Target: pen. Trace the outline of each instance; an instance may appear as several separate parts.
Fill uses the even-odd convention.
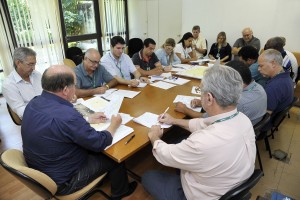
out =
[[[169,108],[170,107],[168,107],[161,116],[160,119],[162,119],[167,112]]]
[[[129,143],[135,136],[135,134],[131,136],[125,143],[125,145]]]

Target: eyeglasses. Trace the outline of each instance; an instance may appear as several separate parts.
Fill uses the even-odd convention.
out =
[[[86,57],[91,63],[95,64],[99,64],[100,61],[94,61],[87,57]]]
[[[28,66],[33,67],[37,64],[35,63],[28,63],[24,61],[20,61],[23,63],[27,65]]]

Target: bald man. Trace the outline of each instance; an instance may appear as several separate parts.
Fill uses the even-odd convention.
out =
[[[104,149],[112,143],[112,138],[120,125],[122,120],[120,115],[112,116],[110,125],[105,131],[97,131],[91,127],[89,123],[98,123],[106,121],[106,116],[102,113],[97,113],[90,115],[85,119],[79,112],[75,110],[70,102],[74,97],[76,88],[75,87],[76,77],[74,71],[69,67],[62,65],[57,65],[46,69],[42,77],[42,85],[43,91],[41,95],[36,97],[29,102],[24,113],[21,131],[23,142],[23,149],[25,160],[29,167],[36,169],[46,174],[54,180],[58,187],[57,195],[66,195],[76,192],[90,183],[95,179],[104,173],[109,172],[109,176],[112,187],[111,186],[112,199],[120,199],[131,194],[135,189],[138,183],[134,182],[128,184],[128,177],[124,166],[115,162],[101,153]]]
[[[116,79],[105,69],[105,67],[99,64],[101,57],[100,53],[95,49],[91,48],[86,51],[86,52],[82,63],[75,67],[74,71],[75,71],[77,79],[76,88],[76,94],[78,98],[83,97],[92,96],[96,94],[101,94],[105,93],[106,90],[117,85],[118,83]]]
[[[241,48],[247,45],[250,45],[254,47],[259,51],[260,49],[260,40],[257,38],[253,36],[253,32],[251,28],[247,27],[242,30],[242,38],[237,39],[233,46],[232,51],[233,56],[234,54],[234,59],[239,60],[238,53]]]

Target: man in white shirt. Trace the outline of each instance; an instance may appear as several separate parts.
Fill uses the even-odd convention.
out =
[[[236,106],[243,88],[243,82],[239,73],[235,70],[226,66],[216,66],[207,70],[201,83],[201,97],[202,105],[210,117],[203,119],[198,118],[189,120],[180,119],[176,119],[167,114],[160,115],[159,121],[168,124],[177,124],[191,132],[191,136],[177,144],[168,144],[160,139],[163,133],[159,125],[152,126],[148,134],[150,140],[153,146],[152,152],[158,162],[167,166],[180,169],[181,171],[180,175],[163,172],[153,171],[146,172],[142,178],[142,183],[146,190],[156,199],[186,199],[197,200],[199,199],[212,200],[218,199],[227,192],[241,184],[251,176],[254,170],[255,159],[256,155],[255,136],[251,121],[242,113],[237,111]]]
[[[15,113],[22,119],[25,108],[30,100],[36,96],[41,94],[42,90],[41,81],[41,74],[35,70],[36,60],[36,52],[29,48],[25,47],[21,47],[16,49],[15,49],[13,57],[14,70],[10,73],[8,77],[4,80],[2,88],[3,95],[5,98],[8,104]]]
[[[123,51],[125,47],[125,40],[120,36],[114,36],[111,40],[111,51],[109,52],[101,58],[101,63],[110,74],[121,84],[129,85],[133,87],[137,87],[138,86],[140,82],[149,82],[147,78],[145,77],[141,77],[141,73],[137,70],[129,56],[123,53]],[[134,79],[131,79],[131,73],[134,77]]]
[[[197,59],[203,58],[206,55],[207,51],[206,39],[201,35],[200,34],[200,26],[197,25],[192,28],[193,40],[193,44],[192,48],[194,49],[196,53]]]

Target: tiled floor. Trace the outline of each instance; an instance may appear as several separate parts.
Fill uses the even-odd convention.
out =
[[[253,195],[251,199],[256,199],[256,195],[264,196],[274,190],[279,191],[295,199],[300,199],[300,108],[295,107],[290,111],[291,118],[284,121],[280,127],[279,131],[275,134],[275,139],[270,139],[270,143],[272,150],[280,149],[288,153],[290,160],[288,164],[274,159],[270,159],[264,145],[263,141],[259,141],[259,148],[260,150],[265,174],[258,183],[252,190]],[[0,137],[2,141],[0,144],[0,152],[6,149],[13,148],[22,149],[22,142],[20,134],[20,127],[13,124],[7,111],[5,101],[2,96],[0,99]],[[169,168],[165,168],[155,161],[155,160],[151,154],[151,147],[147,147],[136,156],[130,159],[127,163],[127,167],[131,169],[138,174],[141,174],[148,169],[151,168],[170,170]],[[21,190],[23,193],[17,191],[13,192],[15,186],[21,184],[11,177],[5,178],[0,178],[0,195],[0,199],[39,199],[36,195],[23,186]],[[140,184],[132,197],[126,199],[151,199]],[[0,177],[2,177],[6,173],[0,166]],[[95,195],[90,199],[104,199],[99,195]],[[14,180],[9,184],[5,184],[9,181],[6,179]],[[108,188],[108,185],[103,187]]]

